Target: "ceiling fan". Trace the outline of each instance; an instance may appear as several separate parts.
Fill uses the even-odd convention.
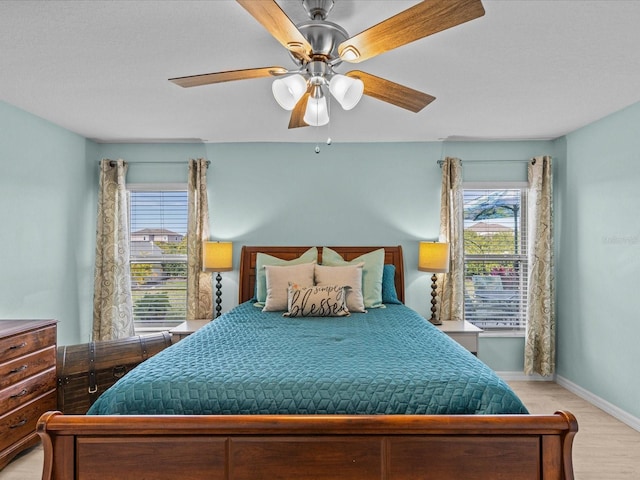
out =
[[[282,107],[292,112],[288,128],[324,125],[329,122],[326,89],[346,111],[356,106],[363,94],[417,113],[434,100],[433,96],[356,69],[340,75],[334,69],[343,62],[358,63],[414,41],[480,17],[485,13],[481,0],[425,0],[352,37],[341,26],[326,20],[335,0],[300,0],[310,19],[296,26],[274,0],[235,0],[244,8],[272,35],[288,50],[297,67],[291,70],[278,66],[226,71],[174,78],[169,81],[183,87],[191,87],[237,80],[267,77],[280,77],[273,82],[272,89],[275,98]]]

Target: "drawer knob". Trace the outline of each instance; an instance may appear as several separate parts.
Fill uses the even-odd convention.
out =
[[[16,394],[11,395],[10,398],[13,399],[25,396],[28,392],[28,390],[27,389],[23,389],[23,390]]]
[[[13,345],[9,347],[9,350],[15,350],[26,347],[27,346],[27,342],[22,342],[21,344]]]
[[[9,426],[10,429],[18,428],[25,425],[28,421],[29,420],[25,418],[23,419],[17,423]]]
[[[25,370],[29,367],[25,364],[11,370],[10,370],[9,374],[15,374]]]

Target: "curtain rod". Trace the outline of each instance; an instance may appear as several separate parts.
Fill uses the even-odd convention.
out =
[[[496,159],[488,159],[472,160],[460,161],[464,164],[465,162],[470,164],[477,163],[530,163],[535,164],[536,161],[534,157],[533,159],[504,159],[500,160]],[[442,167],[444,160],[437,160],[438,166]]]
[[[170,161],[166,162],[150,161],[152,162],[146,161],[124,161],[125,164],[138,164],[161,165],[177,165],[175,164],[181,165],[188,164],[188,161]],[[114,166],[116,161],[110,161],[110,166]],[[209,167],[211,162],[207,160],[206,163],[207,167]],[[98,163],[102,162],[100,160]]]

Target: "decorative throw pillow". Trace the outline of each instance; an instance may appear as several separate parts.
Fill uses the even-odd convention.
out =
[[[396,289],[395,284],[395,265],[391,264],[385,264],[383,269],[382,288],[382,302],[386,304],[403,304],[398,298]]]
[[[350,261],[345,261],[340,254],[327,247],[323,247],[322,260],[322,265],[333,266],[354,265],[364,262],[362,286],[365,308],[377,308],[382,307],[382,278],[385,253],[383,248],[362,255]]]
[[[350,314],[346,304],[346,293],[348,287],[332,285],[304,287],[295,284],[291,284],[288,289],[288,310],[282,316],[295,317],[314,316],[318,317],[329,316],[349,316]]]
[[[297,258],[292,260],[285,260],[263,253],[257,253],[256,258],[256,306],[263,307],[267,294],[265,265],[292,265],[308,263],[317,261],[318,252],[316,247],[312,247]]]
[[[315,285],[342,285],[350,287],[346,293],[346,299],[347,307],[350,312],[355,312],[366,313],[362,289],[362,280],[364,263],[361,262],[356,265],[340,266],[333,266],[315,265],[314,271],[315,281]]]
[[[294,283],[304,287],[309,287],[314,285],[314,273],[315,261],[311,263],[285,266],[269,265],[265,265],[267,294],[263,311],[282,311],[287,310],[288,302],[288,288],[290,283]]]

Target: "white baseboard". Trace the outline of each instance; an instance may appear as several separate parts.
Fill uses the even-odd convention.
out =
[[[544,376],[537,374],[527,375],[522,372],[514,371],[497,371],[498,376],[507,382],[512,381],[552,381],[578,396],[634,429],[640,432],[640,419],[623,410],[598,396],[563,377],[558,375]]]
[[[634,429],[640,432],[640,419],[634,416],[605,400],[563,377],[559,376],[556,376],[556,383],[597,407]]]

